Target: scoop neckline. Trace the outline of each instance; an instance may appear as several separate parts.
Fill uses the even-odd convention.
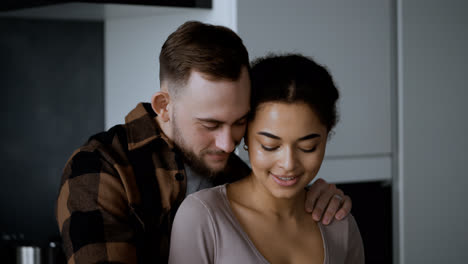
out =
[[[227,196],[227,188],[228,182],[218,187],[222,197],[224,203],[228,213],[234,222],[235,226],[238,230],[244,239],[259,258],[261,258],[263,262],[270,264],[270,263],[261,253],[256,247],[253,242],[245,231],[244,229],[235,215],[230,204],[229,200]],[[323,264],[328,264],[328,250],[326,238],[324,235],[323,225],[320,221],[318,224],[322,240],[324,253],[324,259]]]

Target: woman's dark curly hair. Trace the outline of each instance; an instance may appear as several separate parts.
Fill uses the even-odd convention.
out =
[[[262,103],[273,102],[295,103],[300,102],[305,103],[311,107],[317,114],[321,122],[327,127],[327,131],[330,132],[336,124],[338,119],[337,114],[336,103],[339,97],[339,93],[330,74],[326,69],[309,58],[299,54],[274,55],[273,54],[256,60],[252,62],[251,75],[252,88],[251,101],[251,113],[250,120],[254,120],[256,110]]]

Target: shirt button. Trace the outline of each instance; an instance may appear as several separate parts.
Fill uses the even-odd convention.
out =
[[[183,181],[184,179],[184,175],[181,173],[176,173],[175,176],[176,180],[179,181]]]

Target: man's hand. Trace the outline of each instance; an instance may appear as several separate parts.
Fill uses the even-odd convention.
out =
[[[322,219],[322,224],[328,225],[334,217],[338,220],[342,219],[350,213],[352,205],[352,202],[349,196],[345,195],[341,190],[336,188],[335,184],[330,184],[320,178],[311,185],[308,191],[305,206],[307,212],[312,212],[312,216],[315,221],[319,221]]]

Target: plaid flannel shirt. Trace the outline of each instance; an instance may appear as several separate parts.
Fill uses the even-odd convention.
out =
[[[156,115],[148,103],[141,103],[125,117],[125,125],[118,125],[105,132],[92,136],[85,145],[74,152],[64,168],[56,210],[56,216],[63,243],[63,248],[69,263],[167,263],[170,236],[173,219],[180,204],[185,197],[187,181],[181,156],[173,147],[172,142],[162,133],[155,119]],[[220,184],[234,181],[247,175],[251,170],[235,155],[231,155],[224,175],[214,184]]]

